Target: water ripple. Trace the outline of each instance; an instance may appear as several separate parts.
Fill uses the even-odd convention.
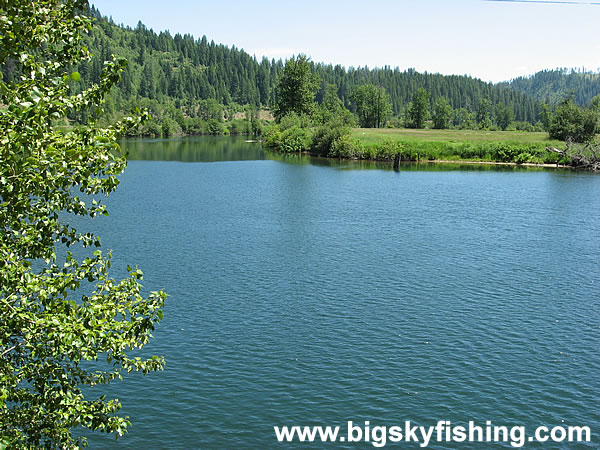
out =
[[[165,355],[168,369],[148,377],[134,377],[113,387],[133,421],[131,432],[121,443],[123,447],[182,448],[275,447],[274,425],[343,425],[349,420],[391,426],[409,420],[426,426],[442,419],[458,422],[491,420],[500,425],[591,425],[598,448],[600,384],[600,238],[600,178],[556,173],[354,171],[266,161],[184,164],[132,161],[118,192],[110,200],[111,218],[97,226],[105,246],[115,249],[115,264],[136,261],[145,271],[148,289],[164,288],[171,294],[163,321],[147,351]],[[113,442],[93,437],[92,444],[109,447]]]

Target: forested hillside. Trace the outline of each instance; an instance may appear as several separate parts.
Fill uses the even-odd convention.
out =
[[[133,29],[116,25],[93,7],[88,12],[97,20],[86,41],[95,57],[73,69],[81,74],[81,80],[72,84],[74,93],[83,89],[99,79],[104,62],[112,54],[126,58],[129,62],[118,88],[114,88],[107,100],[106,107],[108,120],[134,107],[147,107],[156,121],[143,133],[168,135],[178,133],[220,133],[223,119],[240,118],[246,112],[246,123],[257,116],[252,111],[273,106],[277,100],[276,84],[284,63],[280,60],[257,59],[243,50],[214,43],[204,36],[198,39],[190,35],[170,34],[167,30],[157,33],[140,23]],[[321,88],[316,97],[319,102],[323,99],[328,85],[335,85],[338,96],[347,108],[354,109],[350,95],[355,87],[369,83],[386,89],[389,94],[394,116],[403,117],[416,91],[424,87],[430,94],[430,108],[442,95],[462,117],[473,117],[483,103],[492,112],[497,104],[505,105],[512,110],[516,121],[535,123],[539,121],[540,102],[528,94],[503,86],[499,86],[466,76],[447,76],[386,67],[373,69],[326,65],[312,62],[311,68],[321,79]],[[86,121],[93,113],[89,111],[70,118],[76,121]],[[9,65],[5,65],[1,70],[7,78],[14,76]]]
[[[574,69],[556,69],[541,71],[531,76],[517,78],[505,83],[501,83],[500,86],[513,89],[524,93],[550,105],[555,105],[572,94],[576,103],[581,106],[589,106],[592,98],[600,94],[600,74],[586,71],[578,71]]]

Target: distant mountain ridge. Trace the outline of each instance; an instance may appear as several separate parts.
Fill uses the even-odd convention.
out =
[[[529,76],[516,78],[507,82],[499,83],[498,86],[516,90],[526,94],[540,101],[545,102],[550,105],[555,105],[572,94],[575,102],[581,106],[589,106],[592,98],[600,94],[600,73],[573,69],[559,68],[560,69],[544,70]]]

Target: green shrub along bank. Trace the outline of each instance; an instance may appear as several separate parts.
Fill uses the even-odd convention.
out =
[[[438,160],[453,161],[479,161],[512,163],[521,164],[525,163],[544,164],[567,164],[570,162],[565,158],[561,158],[558,154],[546,150],[546,146],[542,144],[530,144],[506,142],[438,142],[423,141],[419,142],[405,142],[387,139],[377,143],[365,143],[356,138],[346,135],[334,142],[327,156],[333,157],[392,161],[398,153],[403,161],[434,161]]]
[[[523,163],[546,164],[570,164],[569,159],[546,149],[547,144],[543,142],[530,143],[524,142],[480,141],[445,142],[439,141],[394,139],[383,137],[379,140],[366,142],[357,137],[351,135],[351,129],[335,121],[315,127],[302,127],[300,117],[288,117],[279,124],[272,124],[265,132],[264,146],[285,153],[308,153],[315,156],[384,161],[392,161],[399,152],[402,161],[481,161],[523,164]]]

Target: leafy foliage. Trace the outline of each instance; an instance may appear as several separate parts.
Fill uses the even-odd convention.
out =
[[[282,132],[279,143],[279,150],[285,153],[292,153],[305,151],[310,148],[312,140],[312,134],[310,129],[297,126],[294,126]]]
[[[372,84],[364,84],[356,87],[352,93],[351,98],[355,107],[359,120],[360,126],[364,128],[378,128],[383,127],[391,115],[392,111],[391,102],[389,96],[384,88],[378,87]]]
[[[439,97],[434,103],[432,119],[433,121],[433,128],[438,129],[445,129],[449,128],[450,121],[452,117],[453,113],[452,108],[448,102],[444,97]]]
[[[476,121],[479,129],[489,129],[491,125],[490,114],[491,101],[487,98],[483,98],[480,102],[476,114]]]
[[[430,96],[429,92],[423,88],[419,88],[414,95],[408,110],[408,126],[411,128],[424,128],[425,122],[430,116],[429,108]]]
[[[495,108],[495,114],[496,122],[502,130],[506,130],[514,119],[514,114],[513,110],[509,107],[502,103],[498,103]]]
[[[284,116],[290,113],[303,114],[310,116],[315,112],[315,96],[320,82],[319,77],[313,73],[309,64],[308,59],[305,55],[300,55],[296,57],[289,59],[286,63],[277,85],[278,97],[275,109],[275,117],[278,121]]]
[[[545,142],[535,144],[487,141],[475,142],[466,141],[460,142],[419,140],[387,137],[382,136],[373,142],[369,142],[362,138],[349,135],[345,135],[332,143],[329,156],[337,156],[347,158],[387,161],[392,161],[397,153],[401,154],[402,161],[427,161],[440,160],[459,161],[463,160],[476,161],[487,161],[520,163],[559,163],[559,156],[555,153],[547,150]],[[565,164],[570,162],[565,158],[560,161]]]
[[[333,84],[328,84],[325,89],[324,97],[318,108],[318,120],[324,124],[334,120],[340,120],[347,126],[355,126],[355,120],[354,116],[344,105],[338,95],[336,86]]]
[[[470,112],[465,108],[454,109],[453,116],[453,123],[456,128],[461,129],[473,129],[475,126],[475,118],[474,113]]]
[[[126,62],[118,59],[106,63],[98,83],[75,95],[69,95],[69,85],[80,79],[80,74],[68,69],[89,56],[82,44],[80,34],[90,29],[90,21],[76,13],[87,6],[81,1],[43,0],[32,2],[3,2],[0,12],[0,63],[4,68],[10,62],[18,75],[0,82],[0,104],[8,106],[0,111],[0,301],[0,442],[8,442],[11,447],[54,446],[68,448],[80,445],[86,440],[72,436],[71,429],[80,427],[122,435],[129,421],[115,414],[120,408],[119,401],[83,392],[83,388],[108,383],[131,371],[149,372],[163,367],[163,359],[156,357],[146,359],[130,356],[130,350],[139,349],[147,343],[156,324],[161,318],[166,294],[157,291],[144,298],[141,293],[142,271],[129,267],[129,277],[120,281],[110,278],[111,255],[89,248],[100,245],[99,238],[79,231],[67,224],[70,215],[94,217],[108,213],[98,197],[112,192],[118,185],[117,175],[125,169],[126,159],[114,155],[118,152],[117,137],[141,121],[127,117],[114,126],[99,128],[92,123],[65,133],[53,126],[68,114],[92,108],[99,115],[103,107],[103,97],[118,80]],[[79,259],[67,248],[76,246],[89,256]]]
[[[570,140],[579,143],[587,142],[593,138],[598,128],[598,112],[594,109],[587,109],[577,106],[571,97],[569,97],[559,104],[552,118],[549,128],[549,134],[551,139],[557,139],[565,141]]]
[[[324,124],[317,128],[314,133],[311,146],[311,150],[317,154],[322,155],[328,155],[336,142],[339,141],[350,134],[351,130],[343,121],[338,119]]]
[[[552,119],[552,112],[548,105],[546,103],[542,103],[541,108],[540,115],[540,119],[542,124],[545,131],[549,131]]]

